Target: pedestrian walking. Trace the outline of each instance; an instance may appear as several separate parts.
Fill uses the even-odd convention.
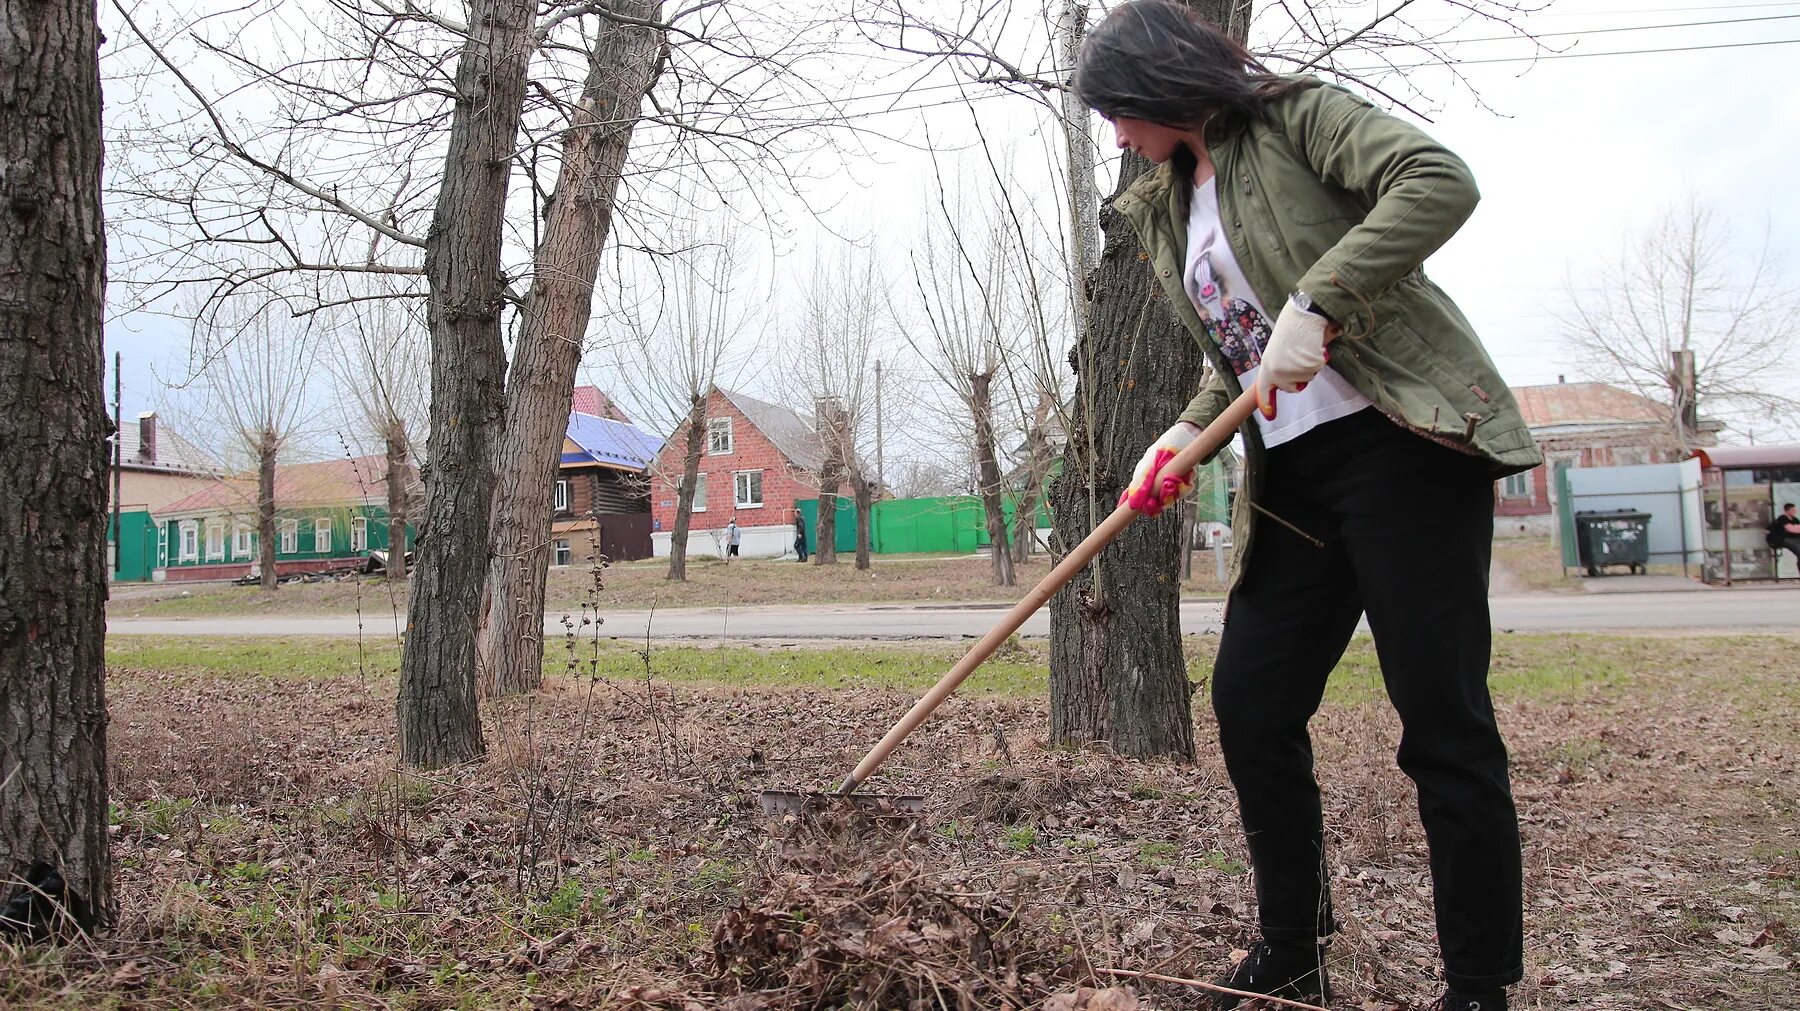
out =
[[[727,551],[727,560],[739,556],[742,535],[734,516],[729,521],[726,529]]]
[[[808,550],[807,533],[803,514],[801,510],[797,508],[793,510],[794,538],[794,548],[798,562],[805,563],[808,559]]]
[[[1521,852],[1506,755],[1487,687],[1491,631],[1487,603],[1494,481],[1542,462],[1514,400],[1463,314],[1420,268],[1472,212],[1478,193],[1467,165],[1420,130],[1347,91],[1304,76],[1272,75],[1224,33],[1168,0],[1132,0],[1107,15],[1085,41],[1074,80],[1079,97],[1113,124],[1118,144],[1158,164],[1112,203],[1132,224],[1174,310],[1212,363],[1209,382],[1137,464],[1124,500],[1153,515],[1191,487],[1193,476],[1160,470],[1245,388],[1255,387],[1259,409],[1244,429],[1248,482],[1236,501],[1229,600],[1211,686],[1220,744],[1237,796],[1255,881],[1260,937],[1218,982],[1235,989],[1321,1003],[1330,999],[1325,944],[1336,927],[1308,721],[1319,705],[1326,680],[1365,612],[1378,647],[1385,684],[1404,728],[1397,763],[1416,785],[1432,870],[1437,932],[1448,988],[1432,1007],[1444,1011],[1505,1011],[1505,987],[1522,977]],[[1240,998],[1219,995],[1215,1008],[1236,1008]]]

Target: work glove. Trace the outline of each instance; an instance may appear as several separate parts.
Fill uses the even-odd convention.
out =
[[[1330,321],[1323,316],[1299,307],[1290,301],[1283,306],[1262,355],[1256,381],[1258,407],[1266,420],[1276,417],[1276,391],[1300,392],[1329,361],[1325,346]]]
[[[1163,468],[1179,453],[1195,440],[1202,429],[1190,422],[1180,421],[1167,430],[1146,450],[1136,467],[1130,481],[1119,501],[1145,515],[1155,516],[1166,506],[1186,494],[1193,486],[1193,469],[1181,474],[1164,473]]]

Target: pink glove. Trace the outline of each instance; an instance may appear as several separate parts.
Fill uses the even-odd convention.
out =
[[[1147,449],[1137,465],[1130,482],[1120,498],[1120,503],[1148,516],[1158,515],[1164,507],[1176,501],[1192,489],[1194,475],[1191,469],[1183,474],[1163,473],[1163,469],[1175,456],[1192,443],[1201,431],[1199,427],[1183,420],[1171,427]]]

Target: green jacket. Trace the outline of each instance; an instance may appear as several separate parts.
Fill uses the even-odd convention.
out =
[[[1305,291],[1344,331],[1330,349],[1330,364],[1388,417],[1418,433],[1491,461],[1495,478],[1532,468],[1543,462],[1515,401],[1464,315],[1444,292],[1424,276],[1421,266],[1470,216],[1479,196],[1468,166],[1421,131],[1335,86],[1317,84],[1276,99],[1269,107],[1271,121],[1209,136],[1209,151],[1216,168],[1220,216],[1233,254],[1262,305],[1275,314],[1293,290]],[[1240,393],[1239,383],[1181,284],[1187,241],[1186,194],[1192,187],[1167,164],[1139,179],[1113,205],[1133,224],[1175,314],[1195,336],[1212,366],[1210,379],[1180,417],[1204,427]],[[1234,507],[1232,581],[1236,585],[1248,554],[1264,453],[1255,421],[1245,425],[1247,484]]]

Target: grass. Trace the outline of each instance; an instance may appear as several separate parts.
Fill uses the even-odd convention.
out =
[[[1548,537],[1496,538],[1493,547],[1493,560],[1495,568],[1505,570],[1527,590],[1541,592],[1569,592],[1578,588],[1578,581],[1564,574],[1561,562],[1561,554]]]
[[[686,582],[668,582],[666,559],[613,564],[603,571],[601,590],[594,591],[591,570],[576,566],[550,570],[546,589],[548,613],[579,613],[584,602],[605,611],[727,606],[735,607],[818,604],[1015,602],[1050,570],[1048,558],[1039,555],[1018,568],[1016,587],[994,586],[986,556],[891,556],[876,556],[871,570],[859,572],[848,555],[833,566],[802,565],[790,560],[743,559],[729,564],[713,559],[689,559]],[[256,588],[219,584],[117,586],[108,609],[112,617],[176,618],[225,616],[362,614],[371,621],[391,621],[393,613],[406,611],[409,586],[376,577],[338,582],[285,584],[272,594]],[[1194,578],[1182,584],[1188,594],[1221,593],[1210,557],[1202,552],[1194,558]]]
[[[852,647],[656,646],[650,653],[650,671],[657,680],[696,686],[814,690],[864,688],[919,692],[935,683],[963,654],[966,647],[931,644],[870,644]],[[1748,635],[1679,639],[1570,634],[1509,634],[1495,638],[1490,671],[1491,690],[1499,700],[1559,698],[1626,683],[1645,667],[1666,662],[1672,652],[1690,663],[1714,665],[1746,649],[1760,652],[1769,641],[1792,643],[1777,637]],[[399,669],[400,646],[387,638],[364,643],[334,637],[259,637],[177,640],[170,637],[113,635],[107,641],[108,665],[116,671],[152,671],[179,678],[314,681],[351,677],[389,678]],[[1047,696],[1048,651],[1043,640],[1026,640],[989,660],[965,682],[962,692],[1029,699]],[[590,643],[579,643],[573,662],[560,642],[546,646],[546,675],[582,681],[592,674],[614,684],[640,682],[646,674],[644,655],[628,644],[606,640],[593,653]],[[1385,696],[1373,640],[1358,634],[1327,683],[1327,702],[1351,706]],[[1759,667],[1742,668],[1734,675],[1728,666],[1722,672],[1721,689],[1753,696],[1771,694],[1791,703],[1800,697],[1800,687],[1753,674]],[[1190,679],[1208,680],[1217,637],[1195,636],[1186,643]],[[1154,797],[1154,786],[1133,786],[1133,799]]]

